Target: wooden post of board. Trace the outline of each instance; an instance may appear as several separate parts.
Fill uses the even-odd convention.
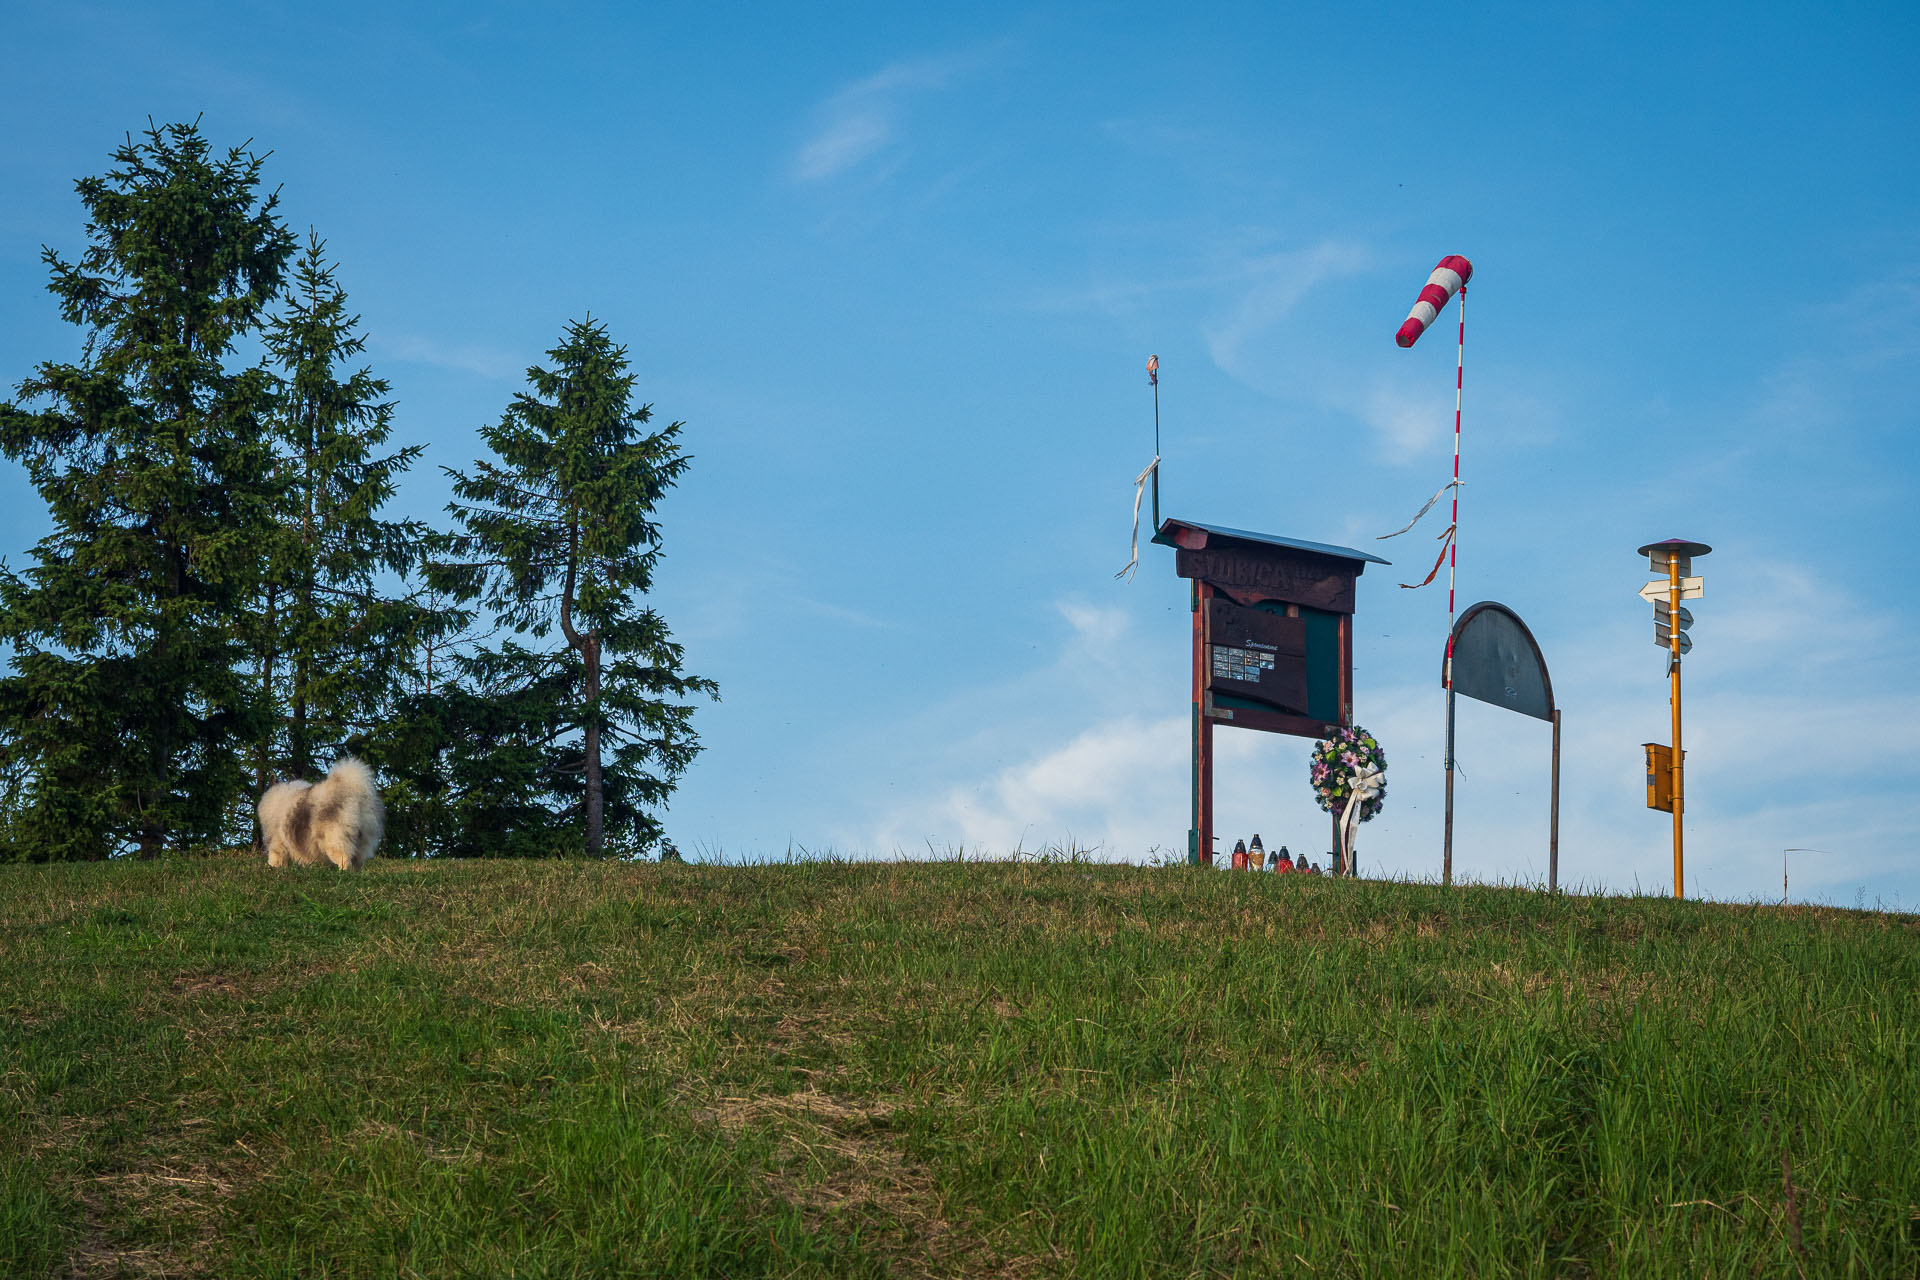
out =
[[[1340,663],[1338,706],[1341,726],[1351,728],[1354,721],[1352,705],[1352,615],[1343,613],[1339,619],[1338,628]],[[1339,848],[1346,876],[1357,876],[1357,849]],[[1341,828],[1337,817],[1335,823],[1336,839]]]
[[[1201,584],[1196,580],[1190,584],[1190,599],[1193,654],[1190,675],[1191,709],[1190,745],[1191,751],[1189,865],[1202,865],[1199,829],[1201,800],[1200,775],[1201,759],[1202,695],[1200,658],[1203,642],[1199,593]]]
[[[1354,722],[1352,676],[1353,634],[1353,620],[1351,614],[1340,614],[1338,628],[1340,652],[1339,673],[1339,692],[1340,722],[1343,727],[1352,727]]]
[[[1203,687],[1200,745],[1201,749],[1200,768],[1201,815],[1200,830],[1203,861],[1210,867],[1214,860],[1214,722],[1203,701],[1207,696]],[[1205,682],[1204,666],[1210,641],[1209,614],[1206,603],[1213,595],[1211,585],[1201,583],[1202,606],[1200,610],[1201,640],[1198,652],[1202,666],[1201,677],[1203,686]]]
[[[1213,593],[1209,583],[1194,580],[1192,593],[1193,627],[1192,711],[1193,719],[1193,806],[1189,861],[1191,865],[1211,866],[1213,859],[1213,725],[1206,707],[1206,665],[1208,654],[1208,603]]]

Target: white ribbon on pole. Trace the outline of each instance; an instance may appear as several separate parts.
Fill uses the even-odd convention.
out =
[[[1146,485],[1162,459],[1157,453],[1155,457],[1136,477],[1136,492],[1133,507],[1133,523],[1131,556],[1127,566],[1115,574],[1116,578],[1127,579],[1136,571],[1138,559],[1138,532],[1139,516]]]
[[[1361,813],[1366,803],[1379,793],[1383,786],[1383,771],[1372,767],[1355,778],[1341,820],[1343,864],[1349,875],[1354,864],[1354,845]]]
[[[1454,480],[1443,486],[1423,505],[1413,518],[1401,529],[1386,535],[1379,535],[1375,540],[1384,540],[1404,534],[1414,527],[1450,489],[1463,485],[1464,481]]]

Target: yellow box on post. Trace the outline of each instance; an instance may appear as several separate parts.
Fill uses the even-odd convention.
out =
[[[1651,809],[1673,812],[1672,790],[1672,751],[1669,746],[1655,743],[1645,743],[1646,759],[1647,806]]]

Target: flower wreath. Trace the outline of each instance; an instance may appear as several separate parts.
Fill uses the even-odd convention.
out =
[[[1360,821],[1368,821],[1380,812],[1384,804],[1386,760],[1383,751],[1374,737],[1358,726],[1340,728],[1327,739],[1316,742],[1311,759],[1311,782],[1321,809],[1337,814],[1343,812],[1355,780],[1367,771],[1376,769],[1381,772],[1378,790],[1360,806]]]

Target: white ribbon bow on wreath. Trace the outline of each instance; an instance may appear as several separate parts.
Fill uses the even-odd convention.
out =
[[[1367,803],[1384,788],[1384,770],[1374,767],[1359,773],[1351,784],[1349,796],[1341,816],[1341,853],[1344,867],[1350,875],[1354,863],[1354,845],[1361,816]]]

